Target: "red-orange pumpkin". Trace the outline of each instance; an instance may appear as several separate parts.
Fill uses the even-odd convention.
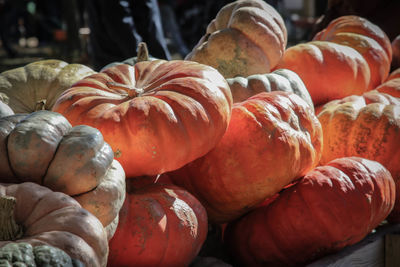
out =
[[[228,246],[232,254],[242,266],[303,266],[319,257],[335,252],[362,239],[384,220],[393,207],[395,199],[395,185],[390,173],[380,163],[356,157],[348,157],[334,160],[323,166],[317,167],[308,173],[297,183],[281,193],[270,205],[258,208],[235,222],[228,225],[225,231],[225,242]]]
[[[188,266],[197,255],[207,236],[207,215],[205,210],[198,200],[185,190],[173,185],[154,184],[137,189],[133,186],[135,179],[127,179],[127,196],[120,213],[120,223],[114,236],[110,241],[110,251],[108,261],[108,267],[148,266],[163,267]]]
[[[123,64],[108,68],[101,72],[90,76],[80,81],[63,93],[54,106],[53,110],[61,113],[69,120],[72,125],[85,124],[95,127],[101,131],[105,139],[111,146],[116,156],[123,167],[128,178],[144,175],[154,175],[176,169],[208,152],[221,138],[227,128],[231,113],[232,97],[227,82],[214,68],[195,62],[179,60],[171,61],[156,60],[139,62],[134,66]]]
[[[317,165],[321,153],[322,133],[320,124],[311,107],[302,99],[294,93],[278,91],[260,93],[242,102],[234,104],[232,115],[228,130],[215,148],[204,156],[175,171],[167,173],[174,183],[185,188],[199,199],[207,210],[210,221],[221,223],[230,221],[245,213],[268,197],[278,192],[285,186],[294,180],[300,177]]]
[[[391,42],[393,54],[392,63],[392,68],[400,68],[400,35],[398,35],[394,40],[393,38],[392,44]]]
[[[321,123],[323,130],[323,150],[320,163],[324,164],[336,158],[351,156],[357,156],[377,161],[384,165],[391,173],[396,183],[396,204],[388,219],[393,222],[400,222],[400,179],[400,99],[374,90],[360,96],[356,95],[347,97],[340,100],[334,100],[324,105],[318,114],[318,118]]]
[[[369,89],[370,77],[370,69],[364,57],[354,49],[350,47],[326,41],[313,41],[307,43],[299,44],[291,47],[286,50],[277,68],[284,68],[289,69],[297,73],[303,81],[310,94],[315,106],[320,105],[334,99],[339,99],[352,94],[361,94]]]

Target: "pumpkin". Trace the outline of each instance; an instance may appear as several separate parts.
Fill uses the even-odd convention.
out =
[[[281,91],[291,92],[295,93],[305,100],[310,106],[310,107],[314,108],[310,95],[302,80],[300,78],[296,73],[290,70],[286,69],[280,69],[270,73],[260,74],[256,74],[245,77],[240,77],[230,78],[226,79],[230,87],[232,94],[234,103],[241,102],[247,99],[252,96],[262,92]]]
[[[321,123],[323,131],[323,150],[320,164],[324,164],[336,158],[351,156],[357,156],[377,161],[384,165],[391,173],[396,183],[396,192],[400,192],[400,144],[398,140],[400,139],[400,99],[375,91],[371,91],[360,96],[355,95],[344,98],[340,100],[334,100],[324,105],[318,114],[318,118]],[[389,221],[396,222],[400,221],[400,194],[397,194],[395,207],[389,217]]]
[[[383,93],[385,93],[395,97],[400,97],[400,68],[390,73],[390,74],[386,81],[381,84],[377,87],[375,89],[380,92]]]
[[[400,68],[400,35],[399,35],[394,39],[393,40],[391,44],[393,55],[392,63],[392,67],[393,69]]]
[[[183,266],[188,266],[197,255],[207,235],[207,215],[205,210],[198,200],[185,190],[173,185],[156,184],[138,188],[133,187],[135,179],[127,179],[127,196],[120,213],[120,221],[116,232],[109,244],[110,250],[108,261],[108,266]]]
[[[357,157],[348,157],[334,160],[323,166],[319,166],[309,172],[294,185],[283,191],[270,205],[258,208],[234,222],[229,223],[225,231],[225,242],[231,253],[242,266],[304,266],[314,260],[328,254],[336,252],[349,245],[359,242],[385,219],[393,207],[395,198],[395,185],[390,172],[377,162]]]
[[[55,191],[59,191],[72,196],[86,209],[93,213],[106,227],[114,221],[123,203],[125,195],[125,175],[121,166],[115,159],[111,147],[104,141],[102,135],[97,129],[84,125],[72,127],[68,121],[59,113],[45,110],[40,110],[27,115],[19,114],[0,118],[0,182],[7,183],[33,182],[47,187]],[[110,235],[114,229],[109,229]]]
[[[17,245],[9,245],[15,242],[27,243],[34,247],[43,246],[49,246],[57,248],[65,252],[69,257],[81,261],[84,265],[93,267],[106,266],[108,251],[108,245],[107,234],[100,221],[93,215],[86,210],[82,208],[78,202],[66,194],[59,192],[55,192],[46,187],[41,186],[34,183],[26,182],[19,184],[0,184],[0,190],[1,194],[0,199],[1,218],[0,245],[2,249],[21,256],[16,250],[17,248],[22,249],[21,244]],[[61,261],[65,260],[66,256],[60,253],[59,255],[54,255],[55,259]],[[34,265],[23,265],[26,266],[36,266]]]
[[[114,62],[110,63],[103,67],[100,71],[102,71],[110,67],[117,66],[115,65],[127,64],[133,66],[137,63],[143,61],[152,61],[158,59],[150,56],[149,55],[147,46],[145,42],[140,42],[138,45],[138,47],[137,56],[126,59],[121,62]]]
[[[304,83],[311,96],[314,106],[320,105],[334,99],[339,99],[349,95],[357,94],[361,94],[369,89],[370,79],[370,72],[369,67],[363,56],[354,49],[350,47],[326,41],[312,41],[306,43],[298,44],[291,47],[286,50],[277,68],[282,68],[289,69],[297,73]]]
[[[344,16],[341,16],[331,21],[326,28],[321,31],[317,33],[314,39],[319,40],[329,40],[339,33],[351,33],[360,34],[368,37],[373,39],[385,50],[387,55],[390,62],[392,61],[392,48],[390,40],[384,31],[378,26],[365,18],[355,15],[348,15]]]
[[[91,68],[81,64],[69,64],[63,61],[54,59],[48,59],[34,62],[21,67],[5,71],[0,74],[0,93],[4,93],[9,99],[8,104],[15,113],[30,113],[42,109],[50,110],[54,104],[59,95],[73,84],[88,75],[95,73]]]
[[[287,42],[287,33],[283,19],[280,15],[273,7],[261,0],[245,0],[241,1],[235,1],[222,7],[214,19],[208,25],[205,35],[200,39],[198,43],[184,59],[191,60],[209,65],[215,68],[226,78],[231,78],[237,76],[245,77],[255,74],[268,73],[278,63],[284,52]]]
[[[370,77],[371,77],[368,89],[372,90],[377,86],[384,82],[388,75],[389,74],[391,62],[386,52],[383,47],[378,44],[375,40],[367,36],[360,34],[345,32],[339,32],[332,36],[326,37],[330,39],[313,38],[316,40],[323,40],[333,42],[351,47],[358,51],[364,58],[368,64],[370,71]]]
[[[23,242],[16,243],[16,242],[7,243],[7,244],[0,248],[0,263],[4,266],[54,266],[71,267],[84,266],[79,260],[73,259],[67,254],[62,250],[48,245],[44,245],[32,246],[31,244]]]
[[[244,214],[268,197],[278,192],[285,186],[303,175],[317,165],[322,151],[322,132],[321,126],[311,107],[302,99],[294,93],[278,91],[274,91],[269,93],[265,92],[253,96],[242,102],[234,104],[231,120],[227,131],[216,147],[204,156],[168,174],[173,183],[186,189],[201,201],[207,210],[209,222],[222,223],[230,221]]]
[[[115,66],[81,80],[61,95],[52,109],[62,114],[74,125],[85,124],[99,129],[107,142],[111,145],[116,157],[123,167],[128,178],[146,175],[150,176],[176,169],[208,152],[221,138],[227,128],[231,113],[232,98],[229,86],[226,81],[218,71],[211,67],[194,62],[179,60],[166,61],[161,60],[139,62],[134,66],[123,64]]]

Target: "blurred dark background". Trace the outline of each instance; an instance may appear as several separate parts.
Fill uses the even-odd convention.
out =
[[[91,56],[90,35],[94,33],[93,29],[89,23],[88,8],[90,2],[95,5],[100,2],[86,0],[0,0],[0,72],[12,68],[25,65],[31,62],[48,58],[54,58],[64,60],[70,63],[78,63],[93,66]],[[349,13],[378,17],[377,12],[386,12],[383,17],[372,22],[376,23],[380,20],[390,23],[389,15],[385,9],[379,10],[383,6],[392,10],[392,13],[399,12],[399,0],[382,0],[356,1],[350,1],[330,0],[270,0],[266,2],[274,7],[284,18],[288,32],[288,46],[310,40],[317,29],[316,22],[321,27],[335,17]],[[155,15],[160,16],[161,26],[169,54],[169,59],[181,59],[188,53],[204,34],[208,24],[222,7],[232,1],[222,0],[157,0],[152,1],[158,4],[159,11]],[[126,10],[129,1],[115,1]],[[134,9],[140,1],[130,1]],[[118,19],[111,9],[108,13]],[[135,21],[136,27],[140,29],[140,22]]]

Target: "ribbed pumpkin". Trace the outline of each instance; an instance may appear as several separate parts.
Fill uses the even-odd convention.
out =
[[[221,140],[211,152],[175,171],[168,173],[168,175],[174,183],[185,188],[197,197],[207,210],[210,221],[220,223],[228,222],[242,215],[267,198],[278,192],[285,186],[294,180],[300,177],[318,164],[322,149],[322,134],[320,124],[313,111],[305,101],[295,94],[288,92],[275,91],[268,93],[260,93],[242,102],[234,104],[231,120],[227,131]]]
[[[124,171],[119,163],[115,159],[111,147],[104,141],[102,135],[97,129],[83,125],[72,127],[68,121],[59,113],[43,110],[34,112],[28,115],[19,114],[1,118],[0,123],[0,182],[7,183],[33,182],[47,187],[55,191],[59,191],[72,196],[86,209],[96,216],[107,228],[111,237],[116,225],[111,223],[116,219],[125,197],[125,178]]]
[[[384,82],[377,87],[376,86],[376,90],[382,93],[385,93],[395,97],[400,97],[400,68],[390,73],[390,74],[385,82]]]
[[[123,167],[128,178],[145,175],[154,175],[176,169],[193,160],[203,155],[213,148],[227,129],[231,113],[232,98],[229,86],[220,73],[212,67],[189,61],[177,60],[171,61],[155,60],[139,62],[134,66],[123,64],[108,68],[101,72],[90,76],[78,82],[63,93],[54,106],[53,110],[62,114],[74,125],[86,124],[99,129],[103,135],[106,142],[110,144],[117,158]]]
[[[40,109],[50,110],[61,93],[79,80],[96,72],[90,68],[81,64],[69,64],[63,61],[54,59],[48,59],[34,62],[21,67],[5,71],[0,74],[0,93],[4,93],[9,99],[8,104],[15,113],[30,113]]]
[[[336,252],[349,245],[354,244],[361,240],[383,221],[392,209],[395,198],[395,185],[390,173],[380,163],[356,157],[348,157],[334,160],[309,172],[297,183],[282,192],[270,205],[258,208],[235,222],[228,224],[225,233],[225,243],[230,249],[231,253],[237,260],[241,266],[304,266],[314,260],[325,255]]]
[[[392,61],[392,48],[390,40],[384,31],[376,25],[368,20],[362,17],[354,15],[347,15],[345,16],[341,16],[330,22],[326,28],[317,34],[314,38],[318,40],[330,40],[334,36],[340,33],[354,33],[363,35],[369,37],[373,39],[385,50],[388,57],[389,61]]]
[[[372,90],[377,86],[384,82],[388,75],[389,74],[391,62],[386,52],[382,46],[373,39],[367,36],[360,34],[349,32],[340,32],[330,36],[326,37],[327,39],[321,39],[321,36],[317,36],[313,39],[316,40],[328,41],[333,42],[351,47],[358,51],[364,58],[368,64],[370,71],[370,77],[371,77],[368,89]]]
[[[320,121],[323,129],[323,151],[320,163],[325,164],[334,159],[349,156],[357,156],[377,161],[384,165],[391,173],[396,183],[397,188],[396,192],[400,192],[400,99],[391,96],[387,94],[372,91],[359,96],[355,95],[344,98],[340,100],[334,100],[324,105],[318,115]],[[400,194],[397,194],[395,207],[389,218],[394,222],[400,222]]]
[[[15,114],[14,113],[14,111],[9,107],[7,103],[8,103],[8,97],[1,93],[0,94],[0,118],[6,116]]]
[[[254,74],[268,73],[278,62],[282,56],[287,43],[287,33],[283,19],[277,11],[271,6],[261,0],[243,0],[239,1],[235,1],[224,6],[210,23],[205,34],[185,59],[195,61],[212,66],[218,70],[225,78],[231,78],[237,76],[241,76],[245,77]]]
[[[35,247],[45,245],[55,247],[62,250],[72,258],[79,260],[87,267],[105,267],[107,262],[108,250],[108,245],[107,234],[100,221],[93,215],[83,208],[77,201],[65,194],[60,192],[54,192],[47,188],[34,183],[27,182],[19,184],[0,184],[0,190],[1,194],[0,201],[1,217],[0,246],[2,248],[11,242],[20,242],[27,243]],[[16,255],[22,260],[28,260],[22,258],[20,253]],[[34,265],[12,265],[15,266],[36,266]],[[42,266],[59,266],[58,265],[44,265]]]
[[[310,94],[315,107],[334,99],[339,99],[349,95],[357,94],[361,94],[369,89],[370,77],[370,72],[368,64],[361,54],[354,49],[350,47],[326,41],[314,41],[305,43],[298,44],[287,49],[284,54],[281,61],[276,68],[282,68],[289,69],[297,73],[304,83]]]
[[[134,187],[135,179],[127,179],[127,197],[120,213],[120,223],[114,236],[110,241],[110,253],[108,261],[108,267],[148,266],[161,267],[189,266],[190,262],[196,257],[207,236],[207,215],[205,210],[198,200],[185,190],[173,185],[153,184],[138,189]]]
[[[230,78],[226,79],[230,87],[232,94],[234,103],[241,102],[256,94],[263,92],[279,91],[292,92],[298,95],[310,105],[310,107],[314,108],[310,95],[302,80],[300,78],[296,73],[290,70],[286,69],[280,69],[270,73],[260,74],[256,74],[245,77],[240,77]]]
[[[400,35],[398,35],[394,40],[393,38],[392,44],[391,42],[393,55],[392,62],[392,68],[400,68]]]

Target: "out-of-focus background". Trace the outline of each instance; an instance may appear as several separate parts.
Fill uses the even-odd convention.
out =
[[[69,63],[79,63],[92,66],[90,36],[93,32],[92,26],[89,20],[90,9],[99,2],[87,0],[0,0],[0,71],[22,66],[34,61],[49,58],[63,59]],[[171,59],[181,59],[188,53],[199,40],[205,32],[208,24],[222,7],[232,1],[222,0],[175,0],[171,1],[160,0],[155,1],[158,6],[161,25]],[[350,1],[352,5],[347,1],[333,0],[267,0],[266,2],[274,7],[284,18],[288,32],[288,46],[309,40],[315,30],[316,23],[324,18],[333,18],[335,14],[351,13],[363,15],[370,13],[377,17],[382,3],[386,3],[387,10],[395,1]],[[128,7],[128,1],[114,1],[123,7]],[[140,1],[131,1],[134,10]],[[136,27],[141,27],[140,22],[135,19]],[[121,19],[114,15],[115,20]],[[109,14],[114,13],[111,8]],[[381,19],[383,22],[385,13]],[[373,18],[372,22],[377,23]]]

